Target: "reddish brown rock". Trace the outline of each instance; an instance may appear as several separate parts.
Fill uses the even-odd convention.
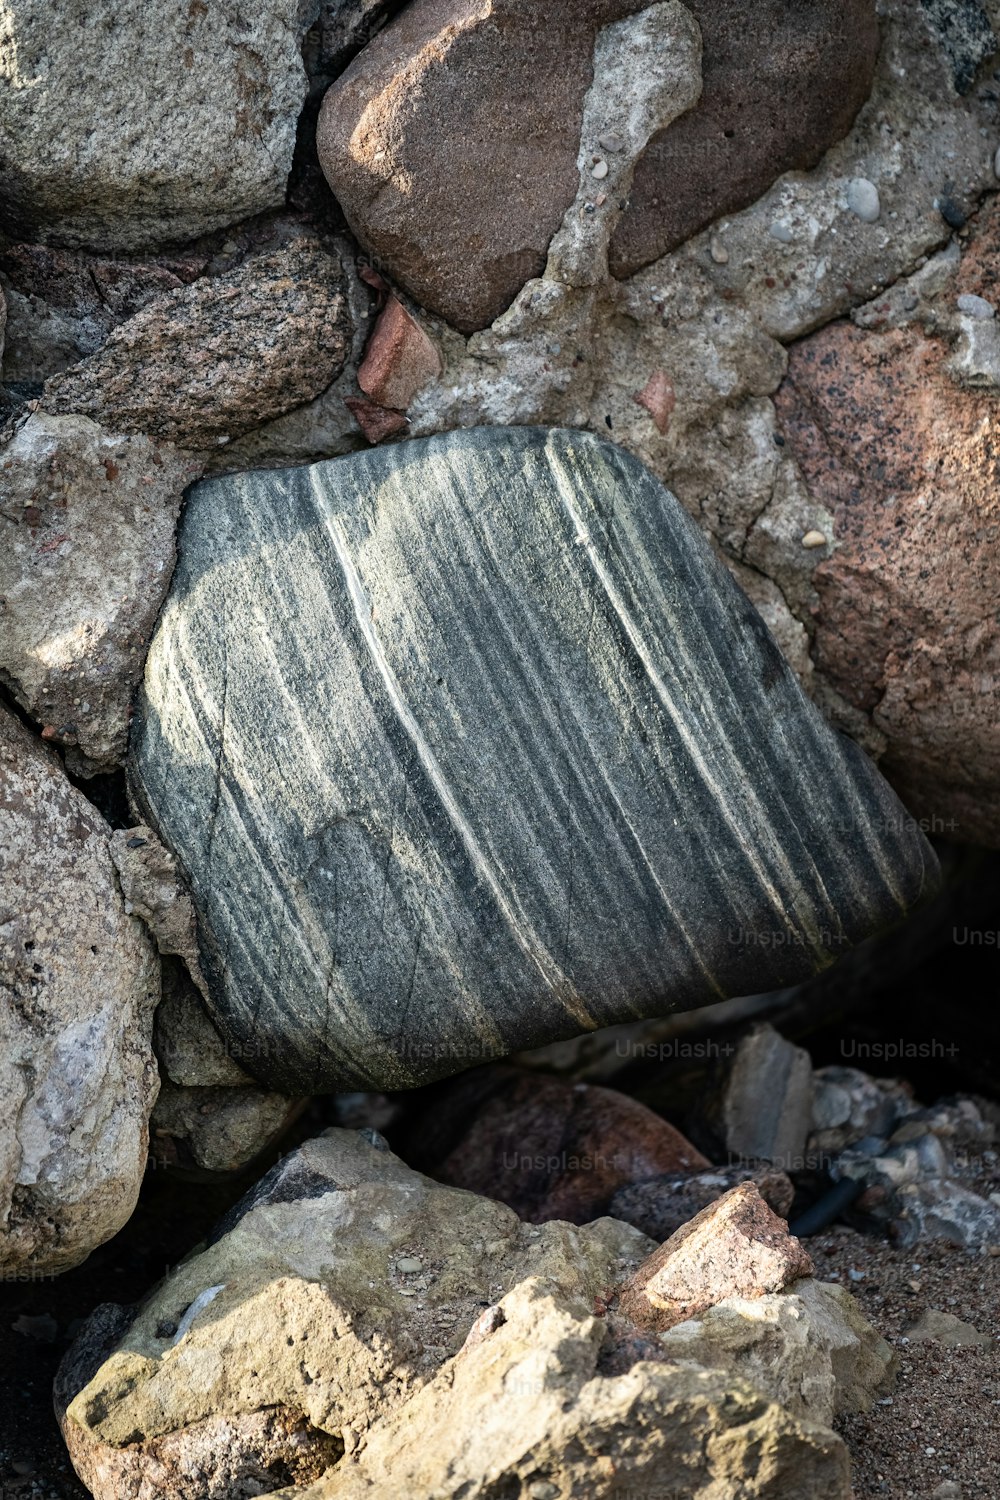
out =
[[[594,37],[601,26],[642,9],[644,0],[581,0],[542,7],[525,0],[415,0],[369,44],[326,93],[316,139],[323,170],[354,232],[418,301],[466,333],[487,326],[544,267],[547,247],[578,188],[577,158],[585,93],[591,81]]]
[[[529,1223],[557,1219],[583,1224],[605,1213],[613,1194],[624,1186],[668,1174],[703,1170],[710,1164],[677,1130],[640,1103],[612,1090],[501,1067],[464,1075],[442,1091],[424,1117],[411,1130],[408,1138],[420,1143],[418,1166],[441,1181],[503,1201]]]
[[[1000,680],[1000,574],[996,565],[1000,532],[1000,462],[996,448],[996,396],[960,390],[945,372],[948,348],[910,328],[870,333],[840,322],[792,347],[788,377],[776,398],[780,420],[813,495],[833,515],[835,548],[812,575],[818,598],[813,656],[817,667],[888,739],[882,767],[915,815],[928,819],[932,831],[1000,844],[1000,720],[997,685]]]
[[[619,1311],[639,1327],[651,1331],[663,1331],[698,1314],[732,1296],[751,1298],[780,1291],[792,1281],[813,1274],[813,1262],[799,1241],[789,1234],[786,1222],[773,1213],[752,1183],[744,1183],[732,1189],[686,1224],[646,1260],[620,1294]]]
[[[350,348],[350,324],[341,263],[309,231],[290,231],[282,244],[249,257],[235,268],[159,295],[113,331],[96,354],[47,381],[42,402],[47,411],[88,415],[120,431],[141,431],[195,449],[212,448],[317,397],[341,372]]]
[[[346,397],[344,402],[367,441],[374,445],[403,430],[408,426],[407,418],[399,412],[382,407],[363,397]]]
[[[671,416],[676,406],[676,395],[672,384],[666,372],[662,370],[657,370],[652,373],[643,389],[635,395],[634,400],[648,411],[658,431],[665,435],[668,429]]]
[[[485,327],[507,308],[524,284],[543,270],[549,243],[575,196],[584,98],[592,80],[594,39],[600,27],[644,9],[643,0],[578,0],[543,7],[516,0],[414,0],[357,58],[326,93],[316,136],[323,169],[355,233],[417,300],[465,333]],[[652,139],[637,169],[631,196],[612,243],[612,270],[624,277],[683,241],[720,215],[753,202],[783,171],[813,166],[828,147],[846,133],[871,87],[878,42],[874,0],[815,0],[793,6],[781,0],[694,0],[688,8],[702,26],[704,87],[701,102]]]
[[[827,149],[846,134],[872,87],[879,40],[875,0],[814,0],[792,5],[786,0],[686,0],[703,33],[703,90],[699,104],[653,138],[636,168],[628,204],[611,240],[610,265],[614,276],[626,277],[671,250],[718,218],[754,203],[783,172],[813,168]]]
[[[404,411],[421,388],[440,374],[442,366],[439,353],[427,334],[396,298],[390,295],[374,326],[357,377],[360,388],[378,406]]]

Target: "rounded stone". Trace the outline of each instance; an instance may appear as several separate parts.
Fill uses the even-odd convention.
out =
[[[862,222],[871,224],[877,222],[881,213],[881,203],[877,187],[868,179],[859,177],[850,180],[847,190],[847,207]]]
[[[406,1086],[589,1029],[795,983],[907,909],[934,880],[935,857],[871,764],[811,707],[757,614],[676,501],[631,455],[579,432],[514,428],[466,430],[300,468],[216,478],[192,489],[180,532],[178,569],[151,648],[130,751],[131,792],[189,879],[214,1018],[260,1078],[281,1093]]]

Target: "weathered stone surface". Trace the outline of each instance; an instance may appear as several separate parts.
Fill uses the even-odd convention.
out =
[[[148,1118],[159,1084],[151,1044],[152,1018],[160,987],[156,954],[137,918],[126,916],[108,846],[110,830],[90,803],[68,783],[54,755],[32,737],[6,709],[0,709],[0,1095],[4,1101],[0,1132],[0,1266],[4,1274],[58,1272],[76,1265],[120,1228],[132,1212],[145,1168]]]
[[[743,1183],[703,1210],[652,1254],[620,1296],[620,1311],[641,1328],[662,1332],[730,1297],[754,1298],[778,1291],[799,1278],[812,1275],[812,1261],[800,1242],[788,1233],[787,1224],[769,1209],[752,1183]]]
[[[350,349],[351,329],[345,294],[345,277],[339,259],[310,233],[294,226],[277,230],[281,244],[251,256],[234,268],[163,294],[115,329],[95,355],[46,382],[42,403],[50,411],[83,413],[127,431],[141,431],[197,449],[222,444],[312,399],[325,389],[341,371]]]
[[[151,1156],[159,1165],[173,1169],[224,1176],[242,1171],[281,1136],[302,1110],[304,1102],[252,1087],[186,1087],[164,1082],[150,1118]]]
[[[763,1167],[757,1168],[734,1166],[665,1176],[637,1182],[617,1190],[606,1209],[610,1215],[634,1226],[655,1240],[664,1241],[725,1193],[742,1182],[752,1182],[765,1202],[779,1217],[787,1219],[794,1195],[793,1183],[782,1170]]]
[[[972,1325],[943,1310],[926,1307],[916,1322],[908,1331],[909,1342],[936,1342],[945,1347],[994,1347],[994,1339],[988,1334],[982,1333]]]
[[[906,1086],[894,1079],[876,1079],[853,1067],[830,1066],[814,1072],[811,1130],[807,1146],[811,1152],[836,1153],[868,1136],[888,1137],[902,1118],[915,1112],[917,1108]]]
[[[734,1156],[765,1161],[790,1171],[801,1169],[812,1116],[813,1081],[810,1054],[787,1041],[768,1023],[756,1026],[741,1040],[726,1067],[717,1095],[708,1112],[724,1150]]]
[[[868,332],[844,323],[832,325],[794,347],[777,403],[781,424],[813,495],[832,516],[836,547],[815,568],[814,660],[844,699],[872,721],[888,743],[881,763],[912,811],[946,835],[962,834],[993,845],[1000,841],[1000,738],[995,685],[1000,667],[1000,635],[996,623],[1000,586],[995,561],[1000,534],[998,463],[991,436],[996,411],[993,395],[958,391],[945,370],[946,346],[910,328]]]
[[[627,1],[550,6],[543,13],[515,0],[485,0],[478,6],[415,0],[336,81],[324,101],[318,135],[321,163],[357,234],[421,302],[464,331],[483,327],[501,313],[528,279],[541,273],[549,243],[575,194],[578,166],[587,168],[597,197],[612,160],[624,149],[613,113],[596,136],[581,141],[582,101],[594,75],[593,46],[597,30],[644,7]],[[845,135],[871,88],[879,40],[873,0],[818,0],[791,9],[781,0],[749,4],[744,0],[697,0],[669,17],[674,45],[691,39],[691,14],[701,29],[701,78],[677,76],[674,106],[637,165],[632,191],[612,241],[611,267],[621,277],[659,258],[721,215],[751,204],[784,171],[813,167],[830,145]],[[662,67],[665,46],[645,57],[646,70]],[[451,122],[447,140],[436,126],[441,117]]]
[[[169,583],[175,555],[174,538],[183,489],[200,471],[188,456],[148,438],[110,433],[87,418],[51,416],[37,411],[19,426],[0,456],[0,677],[51,739],[76,748],[93,769],[118,764],[124,757],[131,697],[141,675],[147,643]]]
[[[184,966],[171,957],[162,959],[162,999],[155,1016],[154,1043],[157,1057],[163,1071],[173,1083],[186,1087],[239,1087],[251,1084],[253,1080],[240,1065],[231,1048],[213,1024],[201,996]]]
[[[708,1500],[738,1495],[749,1500],[846,1500],[851,1494],[847,1451],[828,1428],[793,1418],[742,1379],[694,1367],[660,1363],[652,1349],[621,1373],[603,1375],[598,1323],[531,1280],[516,1287],[500,1302],[495,1329],[455,1358],[401,1410],[374,1428],[360,1454],[346,1459],[306,1490],[281,1490],[276,1500],[392,1500],[402,1494],[483,1500],[506,1494],[549,1500],[566,1495],[621,1500],[624,1495]]]
[[[209,256],[195,252],[137,262],[116,258],[112,259],[25,242],[0,243],[0,275],[9,303],[9,326],[3,361],[3,380],[36,385],[94,353],[117,324],[130,317],[158,295],[194,280],[204,268]]]
[[[653,138],[636,167],[631,194],[611,242],[610,262],[613,275],[626,277],[685,242],[716,219],[754,203],[783,172],[813,168],[828,148],[846,135],[872,87],[879,40],[875,0],[814,0],[790,6],[786,0],[687,0],[702,32],[702,89],[699,103]]]
[[[688,1360],[744,1378],[795,1416],[828,1425],[844,1413],[869,1410],[873,1400],[891,1385],[898,1365],[897,1356],[864,1317],[855,1299],[841,1286],[804,1277],[785,1293],[750,1299],[732,1297],[659,1335],[658,1341],[668,1359]]]
[[[123,895],[130,909],[140,917],[152,933],[161,954],[178,956],[182,959],[195,984],[205,988],[198,957],[195,911],[191,899],[178,873],[175,859],[146,824],[115,830],[111,837],[111,850]],[[216,1080],[177,1080],[207,1082]]]
[[[863,755],[828,731],[801,693],[758,617],[669,495],[629,456],[590,437],[555,431],[482,429],[271,475],[237,475],[194,488],[183,516],[180,565],[152,647],[130,763],[132,792],[190,880],[215,1021],[239,1042],[266,1034],[275,1053],[256,1076],[281,1092],[414,1083],[579,1030],[793,982],[903,911],[935,882],[935,858]],[[783,938],[732,943],[730,929]]]
[[[548,246],[577,191],[584,99],[592,79],[595,36],[601,27],[643,9],[642,0],[577,0],[541,9],[523,0],[415,0],[375,38],[326,93],[316,137],[322,167],[353,229],[417,301],[465,332],[486,326],[507,307],[526,282],[543,270]],[[671,3],[656,8],[667,16],[670,35],[660,50],[645,57],[646,70],[671,75],[674,97],[671,119],[695,102],[699,90],[697,29],[688,10]]]
[[[584,1084],[575,1085],[511,1068],[474,1071],[456,1081],[407,1127],[409,1161],[439,1180],[500,1200],[529,1222],[557,1219],[583,1224],[607,1212],[613,1195],[624,1186],[666,1173],[691,1173],[710,1164],[673,1126],[624,1093]]]
[[[130,250],[186,240],[283,203],[306,83],[300,47],[308,18],[296,0],[250,5],[224,0],[154,11],[139,0],[73,0],[55,10],[37,0],[14,0],[5,7],[0,42],[0,134],[5,142],[0,174],[0,219],[16,237],[105,250]]]
[[[582,1317],[588,1344],[600,1344],[601,1326],[590,1315],[599,1290],[633,1269],[651,1246],[638,1232],[607,1219],[581,1230],[564,1224],[526,1226],[505,1206],[430,1182],[357,1133],[337,1130],[309,1143],[278,1164],[221,1225],[209,1248],[178,1266],[129,1321],[102,1314],[83,1335],[60,1382],[64,1433],[77,1470],[98,1498],[145,1495],[156,1474],[178,1500],[230,1494],[209,1479],[217,1461],[226,1473],[251,1474],[268,1464],[317,1462],[358,1444],[376,1419],[389,1415],[459,1351],[484,1308],[526,1279],[573,1310],[563,1321],[568,1333]],[[269,1412],[277,1424],[262,1443],[261,1418]]]

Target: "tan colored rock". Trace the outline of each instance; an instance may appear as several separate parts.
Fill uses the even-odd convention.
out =
[[[126,914],[109,849],[110,829],[87,799],[68,782],[57,759],[5,709],[0,709],[0,1092],[4,1103],[0,1133],[0,1266],[4,1275],[59,1272],[77,1265],[128,1221],[145,1171],[148,1117],[159,1088],[151,1035],[153,1010],[159,997],[159,968],[154,949],[139,920]]]
[[[20,237],[115,251],[186,240],[283,204],[306,86],[301,46],[309,12],[295,0],[270,0],[266,5],[237,0],[210,0],[153,10],[141,0],[71,0],[55,9],[39,0],[8,0],[3,9],[0,133],[5,143],[0,209],[4,222]]]
[[[151,1157],[159,1165],[179,1170],[225,1176],[243,1171],[287,1130],[305,1106],[305,1100],[295,1100],[251,1086],[185,1087],[164,1082],[150,1119]]]
[[[390,295],[375,322],[357,378],[361,390],[379,406],[405,411],[418,391],[441,373],[442,363],[437,349],[421,326],[394,296]]]
[[[163,1072],[176,1085],[191,1088],[211,1087],[238,1088],[253,1084],[253,1077],[241,1067],[238,1059],[239,1049],[221,1035],[208,1013],[202,996],[184,966],[171,956],[162,959],[162,999],[156,1013],[154,1031],[155,1050]],[[260,1038],[260,1050],[267,1047],[266,1039]]]
[[[292,224],[275,229],[276,245],[251,254],[238,266],[163,294],[116,328],[95,355],[47,381],[42,402],[48,411],[83,413],[127,431],[142,431],[198,450],[218,446],[313,399],[334,381],[350,352],[351,328],[345,293],[345,275],[338,258],[315,235]]]
[[[178,872],[176,859],[147,824],[139,824],[131,828],[115,830],[111,838],[111,849],[123,895],[131,910],[139,916],[151,931],[161,954],[180,956],[196,985],[204,991],[197,940],[196,918],[192,899]],[[203,1083],[217,1080],[199,1079]]]
[[[532,1278],[514,1288],[500,1303],[498,1325],[485,1337],[463,1350],[399,1411],[374,1427],[362,1452],[345,1459],[306,1491],[280,1491],[283,1500],[395,1500],[400,1495],[482,1500],[508,1493],[546,1500],[577,1495],[602,1500],[631,1495],[707,1500],[738,1495],[749,1500],[844,1500],[851,1494],[847,1454],[839,1438],[823,1426],[791,1416],[742,1379],[714,1371],[641,1360],[614,1377],[600,1374],[601,1324]]]
[[[733,1296],[756,1298],[780,1290],[797,1279],[812,1274],[813,1264],[802,1244],[788,1233],[787,1224],[769,1209],[752,1182],[735,1187],[692,1219],[651,1255],[620,1295],[620,1312],[643,1329],[661,1332]]]
[[[197,464],[168,444],[108,432],[88,418],[33,413],[17,427],[0,456],[0,673],[24,708],[46,729],[46,737],[75,748],[90,770],[118,764],[124,756],[132,694],[143,672],[145,649],[170,580],[175,556],[174,535],[183,489],[199,472]]]
[[[793,1415],[829,1426],[844,1413],[868,1410],[875,1398],[891,1387],[899,1359],[865,1319],[855,1299],[840,1285],[803,1278],[787,1291],[752,1299],[732,1297],[659,1335],[658,1343],[667,1358],[726,1371],[750,1382]]]
[[[934,1342],[946,1347],[995,1347],[995,1341],[990,1335],[982,1333],[971,1324],[959,1319],[953,1314],[934,1308],[926,1308],[907,1334],[911,1343]]]
[[[885,737],[884,769],[915,816],[944,837],[962,836],[993,844],[1000,842],[1000,732],[996,686],[1000,669],[1000,629],[995,625],[1000,598],[996,553],[1000,535],[1000,475],[995,449],[995,397],[956,388],[946,368],[947,346],[911,327],[872,333],[838,322],[792,348],[788,378],[776,398],[780,420],[813,496],[832,516],[835,548],[815,569],[814,662],[844,698]]]
[[[141,1483],[164,1485],[179,1500],[204,1500],[201,1477],[221,1458],[225,1472],[253,1473],[275,1453],[283,1423],[290,1434],[280,1459],[298,1464],[329,1455],[331,1438],[353,1450],[375,1421],[394,1411],[460,1349],[482,1310],[529,1276],[539,1277],[546,1290],[589,1315],[599,1291],[632,1272],[652,1245],[635,1230],[607,1219],[580,1230],[565,1224],[525,1225],[505,1206],[430,1182],[360,1135],[335,1129],[283,1159],[222,1223],[209,1247],[177,1267],[106,1347],[107,1315],[83,1334],[67,1368],[84,1374],[62,1380],[63,1430],[78,1472],[98,1498],[142,1495]],[[273,1412],[279,1426],[263,1436],[258,1418]],[[185,1469],[157,1469],[182,1452]]]

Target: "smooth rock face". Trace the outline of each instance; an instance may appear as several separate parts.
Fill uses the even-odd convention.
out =
[[[582,1224],[608,1212],[613,1194],[631,1184],[670,1173],[684,1175],[709,1166],[709,1162],[669,1123],[626,1094],[584,1084],[577,1085],[511,1068],[475,1071],[456,1080],[407,1129],[408,1160],[442,1181],[499,1199],[529,1222],[559,1219]]]
[[[0,135],[4,142],[0,179],[0,215],[11,235],[71,246],[128,250],[186,240],[283,203],[306,83],[300,47],[306,24],[298,0],[275,0],[265,5],[223,0],[154,9],[138,0],[69,0],[55,9],[42,0],[14,0],[4,7],[0,39]]]
[[[351,323],[345,296],[345,277],[339,260],[312,233],[291,229],[282,245],[250,257],[236,268],[163,294],[115,329],[95,355],[46,382],[42,403],[49,411],[82,413],[126,431],[141,431],[197,449],[223,443],[312,400],[341,372],[351,348]]]
[[[592,78],[594,40],[600,28],[644,8],[641,0],[565,0],[542,9],[528,0],[415,0],[375,38],[326,93],[316,139],[322,168],[354,231],[420,303],[465,332],[486,326],[508,306],[526,281],[543,271],[548,245],[576,193],[583,101]],[[678,10],[678,27],[693,31],[690,15]],[[693,102],[696,92],[679,100],[679,109]]]
[[[717,219],[754,203],[783,172],[813,168],[827,149],[846,135],[871,90],[879,42],[875,0],[813,0],[789,5],[788,0],[686,0],[702,31],[702,94],[696,106],[653,138],[637,165],[629,201],[611,241],[610,264],[614,275],[626,277],[672,250]]]
[[[753,1028],[739,1043],[726,1068],[715,1111],[709,1110],[723,1150],[733,1156],[769,1162],[790,1171],[800,1170],[812,1119],[813,1080],[810,1053],[789,1043],[768,1023]]]
[[[631,457],[588,436],[544,429],[479,429],[294,470],[217,479],[193,489],[182,525],[179,567],[151,649],[130,758],[131,791],[191,882],[215,1021],[241,1043],[263,1034],[273,1049],[256,1076],[281,1092],[411,1084],[588,1028],[793,983],[901,913],[935,883],[935,857],[862,753],[829,731],[803,696],[760,620],[670,495]]]
[[[187,455],[143,436],[111,434],[87,418],[34,413],[18,428],[0,456],[0,677],[53,741],[76,748],[92,770],[117,764],[124,758],[131,698],[142,671],[146,646],[168,585],[175,555],[174,538],[183,489],[200,471]]]
[[[0,1059],[0,1270],[6,1276],[63,1271],[76,1265],[128,1221],[146,1166],[147,1120],[159,1087],[151,1036],[153,1010],[160,994],[157,955],[137,918],[126,915],[108,846],[110,830],[92,805],[66,779],[56,758],[5,709],[0,710]]]
[[[915,815],[944,837],[964,836],[995,845],[1000,843],[1000,733],[995,685],[1000,664],[1000,580],[996,565],[1000,520],[997,455],[990,435],[995,418],[995,395],[958,390],[946,371],[946,347],[911,327],[869,332],[838,322],[792,347],[787,380],[776,397],[781,426],[802,468],[811,493],[833,517],[837,549],[821,561],[812,578],[816,594],[814,660],[847,701],[870,718],[889,743],[881,763]]]

